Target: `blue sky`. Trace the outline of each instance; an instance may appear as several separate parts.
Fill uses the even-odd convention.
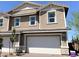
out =
[[[22,1],[0,1],[0,12],[6,12],[12,10],[12,9],[22,3],[20,2]],[[67,21],[71,19],[73,11],[74,12],[79,11],[79,2],[77,1],[68,2],[70,1],[64,1],[62,2],[58,1],[58,3],[64,4],[70,7],[69,8],[69,9],[67,17]],[[72,37],[73,34],[74,36],[75,32],[74,30],[70,30],[69,32],[68,30],[68,41],[71,41]],[[35,1],[36,3],[43,4],[47,4],[49,2],[41,1],[43,2],[39,1]]]

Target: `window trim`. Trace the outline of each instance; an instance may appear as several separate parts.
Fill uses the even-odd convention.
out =
[[[47,24],[52,24],[57,23],[56,14],[56,10],[51,10],[47,12]],[[55,12],[55,21],[53,22],[49,22],[48,13],[50,12]]]
[[[3,20],[3,25],[1,26],[0,27],[3,27],[4,25],[4,18],[0,18],[1,19]]]
[[[17,17],[15,18],[14,19],[14,27],[20,27],[20,22],[21,18],[19,17]],[[15,23],[17,18],[20,20],[19,21],[19,26],[15,26]]]
[[[29,26],[34,26],[36,25],[36,15],[32,16],[29,16]],[[35,17],[35,24],[33,25],[31,23],[31,17]]]

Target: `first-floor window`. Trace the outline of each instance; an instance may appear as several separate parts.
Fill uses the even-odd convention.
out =
[[[14,26],[19,26],[20,24],[20,18],[15,18],[14,21]]]
[[[29,25],[35,25],[36,23],[36,16],[29,16]]]
[[[3,19],[0,19],[0,27],[3,26]]]

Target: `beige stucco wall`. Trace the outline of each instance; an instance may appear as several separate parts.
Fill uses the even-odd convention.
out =
[[[3,19],[3,26],[1,28],[0,26],[0,30],[1,32],[8,31],[9,27],[9,21],[8,17],[5,17],[1,16],[0,19]]]
[[[68,48],[68,45],[67,34],[66,32],[63,32],[61,38],[62,38],[61,43],[61,48],[65,48],[64,47]]]
[[[64,10],[63,11],[59,11],[60,10],[52,9],[51,11],[56,10],[56,20],[57,22],[56,23],[48,24],[47,21],[48,20],[48,15],[47,14],[49,14],[47,13],[48,11],[47,12],[44,12],[45,13],[39,16],[40,29],[65,29],[65,21],[64,21]],[[43,13],[42,11],[41,13]],[[50,10],[49,11],[50,11]]]
[[[35,14],[36,17],[36,25],[32,26],[29,25],[29,16],[22,16],[20,17],[20,26],[19,27],[15,27],[16,30],[38,29],[39,26],[38,26],[38,15]],[[12,25],[12,29],[14,26]],[[14,22],[14,19],[13,19],[13,22]],[[31,14],[30,16],[32,16]],[[16,18],[14,17],[14,18]]]
[[[29,26],[29,16],[31,15],[22,16],[18,16],[21,17],[20,27],[19,25],[19,27],[15,27],[17,31],[18,30],[24,30],[28,29],[26,30],[31,29],[66,29],[66,24],[65,13],[64,8],[61,7],[61,8],[54,6],[51,7],[53,8],[48,8],[47,7],[48,11],[43,11],[36,14],[31,14],[33,15],[37,15],[37,21],[35,22],[37,22],[35,26]],[[50,24],[47,23],[48,19],[48,13],[49,11],[53,11],[54,9],[56,12],[56,21],[58,22]],[[27,12],[27,11],[26,10],[26,12]],[[11,19],[10,18],[10,20],[11,20]],[[13,26],[12,25],[12,27],[13,27]]]
[[[67,37],[67,33],[63,32],[65,33],[62,33],[61,40],[61,54],[69,54],[69,50]]]

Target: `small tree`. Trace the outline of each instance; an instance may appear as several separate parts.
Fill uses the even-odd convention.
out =
[[[68,22],[68,27],[72,29],[74,28],[77,34],[79,34],[79,12],[75,12],[73,13],[72,14],[73,18],[69,21]]]
[[[14,47],[14,43],[16,39],[16,33],[15,35],[16,31],[17,30],[13,29],[12,34],[10,38],[10,40],[12,43],[12,49]]]
[[[68,22],[68,27],[75,30],[77,41],[79,40],[79,12],[76,12],[72,13],[72,15],[73,16],[71,20],[69,21]]]

